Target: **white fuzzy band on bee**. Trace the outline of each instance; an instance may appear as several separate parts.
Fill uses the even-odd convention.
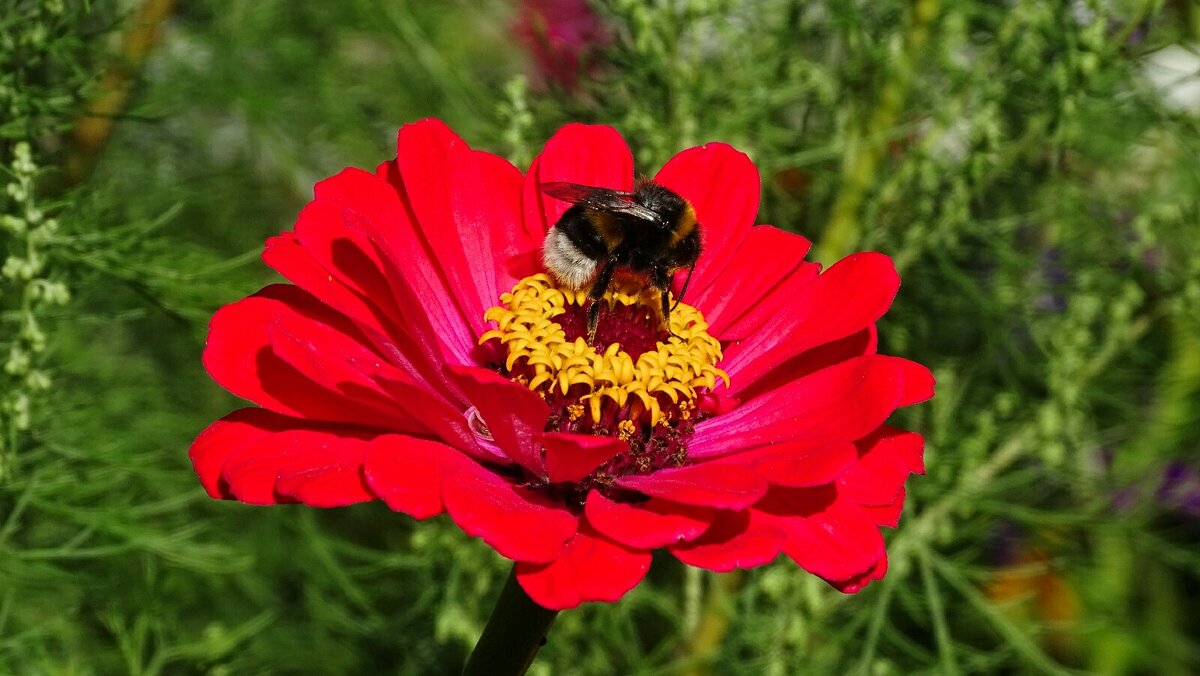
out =
[[[550,229],[544,241],[543,252],[543,262],[548,271],[552,274],[563,284],[573,289],[581,289],[596,276],[599,263],[584,254],[577,246],[573,244],[565,233],[555,227]]]

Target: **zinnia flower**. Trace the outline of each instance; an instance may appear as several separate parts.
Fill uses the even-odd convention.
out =
[[[566,609],[587,601],[615,601],[645,577],[654,549],[665,548],[681,562],[714,571],[762,566],[782,553],[843,591],[854,592],[887,569],[880,527],[897,525],[908,473],[922,471],[922,437],[883,424],[893,410],[930,398],[933,384],[927,368],[876,352],[875,322],[889,308],[900,282],[889,257],[875,253],[854,254],[826,270],[802,260],[810,245],[803,237],[755,223],[760,177],[747,156],[720,142],[689,149],[672,158],[652,179],[692,201],[705,246],[686,297],[670,314],[671,336],[662,325],[658,294],[638,279],[618,278],[604,299],[595,346],[584,342],[586,293],[560,288],[542,269],[540,250],[545,234],[569,205],[545,196],[540,184],[557,180],[630,191],[635,183],[631,152],[615,129],[569,124],[551,139],[525,175],[502,158],[472,149],[440,121],[426,120],[400,129],[397,158],[369,172],[351,168],[318,184],[293,229],[267,241],[263,259],[293,284],[275,284],[216,312],[203,358],[209,374],[227,390],[258,405],[231,413],[202,432],[189,454],[209,495],[256,504],[294,503],[327,508],[377,499],[419,520],[447,513],[455,524],[516,563],[516,578],[534,601],[548,609]]]

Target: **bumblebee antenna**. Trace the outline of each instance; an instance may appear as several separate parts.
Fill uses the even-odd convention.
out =
[[[687,276],[679,294],[676,298],[674,303],[671,307],[672,312],[679,305],[690,283],[695,267],[694,263],[693,265],[689,267]]]

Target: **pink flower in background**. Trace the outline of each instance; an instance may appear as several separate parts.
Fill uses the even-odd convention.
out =
[[[554,83],[568,89],[573,89],[597,52],[609,44],[611,37],[607,27],[586,0],[520,0],[513,31],[532,56],[535,67],[535,84]]]

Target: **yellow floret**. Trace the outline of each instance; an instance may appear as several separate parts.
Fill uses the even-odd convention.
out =
[[[729,386],[728,374],[715,366],[722,356],[719,342],[707,333],[707,324],[697,309],[681,302],[671,312],[672,338],[635,358],[622,350],[620,344],[610,344],[601,353],[580,337],[570,342],[554,318],[566,312],[568,305],[584,305],[587,301],[587,290],[560,289],[546,274],[537,274],[519,281],[512,291],[501,295],[501,305],[489,309],[483,317],[498,326],[481,335],[479,344],[498,339],[507,352],[505,366],[510,372],[522,365],[533,373],[525,385],[544,396],[556,391],[565,396],[574,389],[581,403],[585,403],[594,423],[599,424],[605,400],[610,400],[620,409],[628,404],[649,414],[652,425],[663,421],[659,395],[675,404],[683,420],[691,417],[696,407],[691,403],[700,387],[711,390],[719,379]],[[661,301],[656,290],[642,288],[635,280],[616,282],[603,299],[610,304],[641,305],[653,314]],[[572,422],[584,416],[584,405],[578,404],[568,409]]]

